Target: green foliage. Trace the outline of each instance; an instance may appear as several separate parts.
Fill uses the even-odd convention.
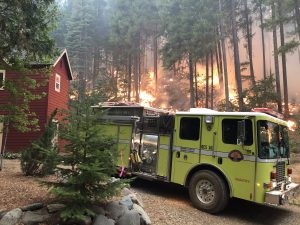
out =
[[[15,81],[9,80],[5,80],[5,90],[8,94],[7,100],[7,104],[3,105],[0,105],[0,111],[6,112],[5,119],[11,128],[12,127],[21,132],[27,132],[31,130],[39,130],[38,120],[35,113],[30,111],[29,102],[40,99],[46,94],[37,94],[33,91],[42,84],[37,83],[36,80],[32,79],[25,75],[20,75]]]
[[[54,138],[57,133],[57,124],[53,120],[57,113],[56,109],[52,114],[46,127],[44,132],[39,140],[32,142],[30,146],[26,149],[21,152],[21,168],[23,173],[27,176],[29,175],[34,176],[38,175],[42,176],[54,173],[55,168],[59,162],[58,149],[55,142],[53,143]]]
[[[114,141],[112,137],[107,137],[99,124],[99,117],[93,113],[91,106],[94,98],[85,96],[84,100],[72,102],[72,110],[68,112],[64,121],[61,125],[60,137],[66,140],[65,152],[66,154],[62,156],[63,166],[57,167],[63,180],[59,183],[54,183],[51,192],[68,205],[62,212],[61,216],[64,220],[71,219],[83,219],[85,215],[89,215],[93,214],[90,208],[93,202],[106,200],[118,193],[124,185],[122,181],[118,181],[112,182],[111,176],[115,174],[114,167]]]
[[[246,111],[251,111],[251,109],[256,108],[263,107],[270,108],[274,108],[276,107],[277,99],[276,93],[275,82],[274,78],[271,74],[271,76],[267,76],[266,79],[258,80],[255,85],[250,87],[249,89],[245,89],[243,93],[243,95],[246,99],[245,106],[244,106]]]
[[[51,53],[53,45],[53,41],[48,34],[50,30],[54,28],[56,17],[56,9],[55,0],[24,1],[14,0],[8,1],[1,1],[0,8],[0,31],[1,29],[0,38],[0,60],[3,60],[9,64],[15,66],[20,64],[24,65],[24,63],[43,58]]]

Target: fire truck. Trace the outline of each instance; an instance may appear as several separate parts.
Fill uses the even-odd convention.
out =
[[[95,111],[101,110],[101,123],[106,134],[115,137],[117,153],[115,158],[116,166],[120,172],[120,176],[133,175],[144,179],[175,183],[187,187],[191,201],[196,208],[211,213],[218,213],[225,208],[230,198],[237,198],[259,203],[277,205],[282,205],[290,198],[294,196],[299,185],[291,181],[292,170],[290,166],[289,142],[287,122],[270,114],[268,110],[259,109],[253,112],[222,112],[206,109],[193,108],[189,111],[172,113],[162,110],[135,104],[117,104],[101,104],[93,107]]]

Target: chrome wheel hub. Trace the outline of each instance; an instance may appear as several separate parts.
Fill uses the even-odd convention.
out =
[[[196,193],[197,197],[201,202],[205,204],[209,204],[212,203],[215,197],[215,192],[213,184],[210,181],[206,180],[201,180],[197,183],[196,188]]]

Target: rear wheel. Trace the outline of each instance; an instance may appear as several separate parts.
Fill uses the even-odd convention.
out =
[[[198,172],[194,174],[190,182],[189,187],[189,192],[190,198],[194,206],[199,209],[206,212],[213,213],[217,213],[223,210],[227,206],[229,199],[229,195],[227,186],[224,180],[219,176],[215,173],[207,170],[203,170]]]

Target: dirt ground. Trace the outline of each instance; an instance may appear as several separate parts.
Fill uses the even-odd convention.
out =
[[[285,221],[289,224],[298,224],[299,219],[300,205],[300,191],[298,194],[295,204],[284,208],[278,208],[254,205],[248,202],[234,201],[222,217],[218,217],[201,212],[193,207],[190,202],[186,191],[182,188],[178,186],[178,191],[172,186],[172,192],[165,190],[170,188],[167,184],[160,184],[154,185],[144,184],[142,180],[139,184],[133,184],[133,190],[142,196],[145,206],[145,210],[152,219],[154,225],[171,224],[182,224],[178,221],[186,221],[186,224],[208,224],[198,222],[204,218],[212,224],[219,224],[226,220],[225,224],[261,224],[262,217],[256,221],[249,217],[247,213],[240,218],[236,216],[236,211],[244,207],[245,212],[251,211],[255,214],[259,212],[264,212],[271,215],[276,214],[285,215]],[[3,169],[0,173],[0,211],[8,210],[33,203],[40,202],[46,203],[52,200],[48,193],[47,187],[40,185],[41,179],[33,177],[26,177],[22,175],[20,168],[20,164],[19,160],[5,160]],[[292,156],[292,162],[293,173],[292,177],[294,182],[300,183],[300,154]],[[54,175],[43,179],[49,180],[56,179]],[[250,218],[244,221],[247,216]],[[269,225],[274,223],[265,223]]]
[[[20,164],[19,160],[4,160],[4,167],[2,171],[0,171],[0,211],[13,209],[14,208],[24,206],[31,203],[44,202],[50,201],[51,197],[48,193],[48,188],[40,184],[42,179],[31,177],[26,177],[21,173]],[[43,180],[48,180],[56,178],[49,176],[50,177],[43,178]]]

